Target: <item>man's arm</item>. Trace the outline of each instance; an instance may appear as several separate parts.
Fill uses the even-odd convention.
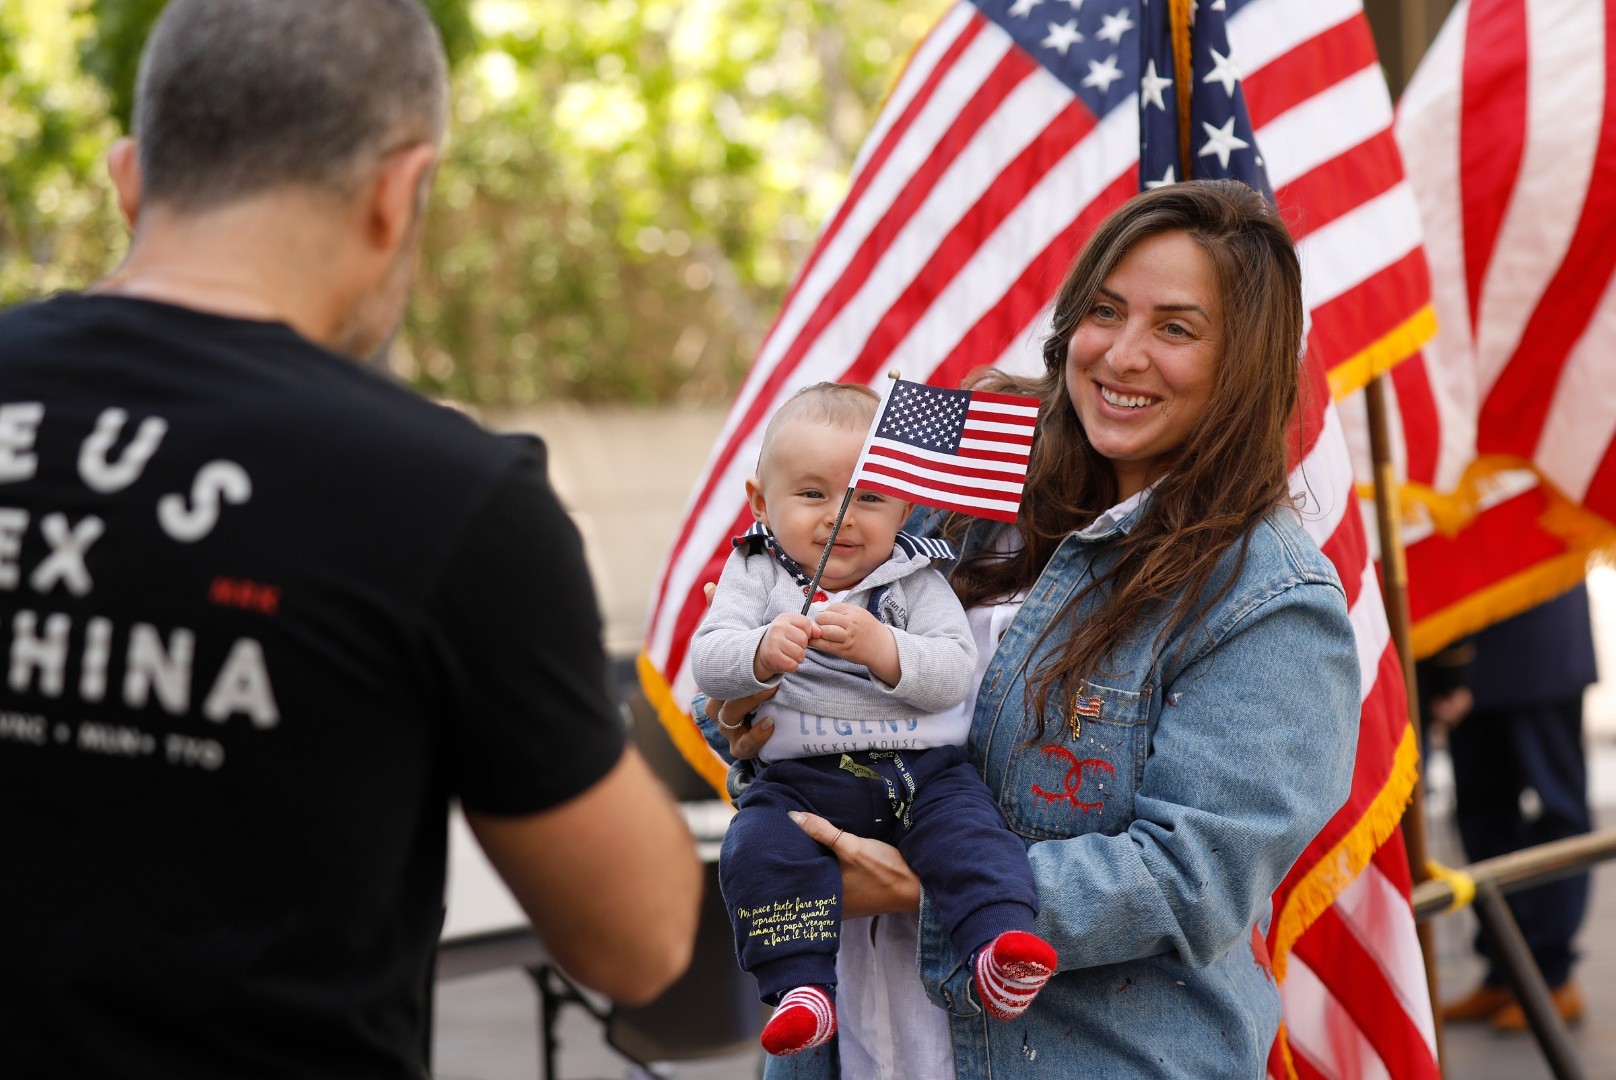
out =
[[[622,717],[609,696],[599,615],[580,536],[546,482],[536,456],[519,460],[465,529],[452,565],[439,582],[432,626],[450,712],[444,724],[451,782],[475,834],[557,962],[586,985],[627,1003],[650,1001],[682,972],[689,962],[701,886],[691,835],[668,795],[624,736]]]
[[[685,971],[690,962],[702,888],[701,869],[688,828],[668,794],[633,747],[628,747],[617,765],[595,784],[559,806],[529,815],[499,816],[467,811],[467,820],[487,855],[529,917],[551,957],[571,978],[624,1004],[638,1005],[654,999]]]

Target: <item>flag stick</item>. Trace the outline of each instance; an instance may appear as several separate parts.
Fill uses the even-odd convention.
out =
[[[1420,730],[1419,703],[1411,641],[1407,564],[1399,526],[1396,478],[1390,443],[1383,375],[1375,375],[1365,387],[1382,575],[1382,586],[1390,632],[1403,672],[1410,721],[1418,737]],[[1401,823],[1413,882],[1417,885],[1429,879],[1423,791],[1423,760]],[[1416,924],[1431,1000],[1439,1070],[1443,1068],[1443,1027],[1441,1019],[1433,930],[1427,921]]]
[[[851,484],[847,490],[811,582],[806,591],[805,601],[801,614],[808,615],[833,546],[834,540],[838,534],[855,489]],[[871,437],[881,421],[887,402],[887,396],[883,394],[870,435],[866,437],[865,444],[867,449]],[[894,384],[902,377],[897,369],[893,369],[888,372],[888,377]],[[861,451],[860,462],[864,458]]]
[[[808,615],[835,540],[855,489],[850,486],[844,495],[838,514],[833,525],[831,534],[826,543],[812,580],[806,591],[805,600],[801,615]]]

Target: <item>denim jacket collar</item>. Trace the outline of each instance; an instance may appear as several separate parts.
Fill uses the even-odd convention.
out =
[[[1126,535],[1135,527],[1149,501],[1154,485],[1150,485],[1103,512],[1088,525],[1072,534],[1078,539],[1086,541],[1103,540],[1119,534]]]

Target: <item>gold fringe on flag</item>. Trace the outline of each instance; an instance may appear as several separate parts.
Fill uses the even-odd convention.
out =
[[[1372,378],[1386,372],[1421,349],[1436,333],[1437,323],[1432,306],[1428,304],[1377,340],[1347,359],[1330,367],[1327,376],[1332,398],[1337,402],[1364,388]]]
[[[642,652],[637,659],[637,669],[642,689],[670,738],[684,759],[714,790],[718,796],[728,802],[726,783],[727,769],[719,756],[706,742],[695,722],[674,698],[671,687],[656,668],[648,653]]]
[[[1585,579],[1590,560],[1616,560],[1616,524],[1570,500],[1524,459],[1505,455],[1487,455],[1470,462],[1454,491],[1443,493],[1423,484],[1407,482],[1398,485],[1398,501],[1405,525],[1429,523],[1440,535],[1453,538],[1482,514],[1484,498],[1500,473],[1521,470],[1533,472],[1548,504],[1535,523],[1544,533],[1561,541],[1567,550],[1479,589],[1448,606],[1419,618],[1411,627],[1411,648],[1416,659],[1431,656],[1453,641],[1536,606],[1567,591]],[[1362,500],[1374,497],[1369,485],[1359,484],[1356,492]]]
[[[1286,1026],[1282,1021],[1276,1033],[1273,1049],[1279,1053],[1285,1069],[1285,1076],[1291,1080],[1299,1080],[1299,1075],[1296,1069],[1293,1055],[1288,1042],[1288,1032]]]
[[[1568,544],[1566,551],[1472,593],[1460,600],[1417,621],[1411,629],[1411,647],[1416,658],[1431,656],[1451,642],[1552,599],[1585,580],[1590,560],[1616,558],[1616,527],[1598,515],[1575,504],[1545,485],[1550,504],[1537,521],[1544,531]]]
[[[1276,981],[1284,983],[1290,951],[1299,938],[1365,868],[1374,854],[1391,836],[1400,823],[1419,774],[1419,747],[1412,723],[1406,727],[1394,754],[1392,769],[1384,785],[1359,820],[1329,853],[1318,859],[1311,870],[1298,881],[1289,894],[1282,910],[1275,914],[1276,931],[1270,954]]]

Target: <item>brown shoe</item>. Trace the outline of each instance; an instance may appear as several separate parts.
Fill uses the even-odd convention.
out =
[[[1513,995],[1507,987],[1483,984],[1466,996],[1442,1006],[1441,1017],[1444,1023],[1461,1023],[1491,1020],[1498,1012],[1514,1003]]]
[[[1579,987],[1569,980],[1560,986],[1550,990],[1551,1000],[1562,1021],[1569,1025],[1577,1023],[1583,1016],[1585,1004]],[[1528,1026],[1524,1011],[1518,1003],[1511,1002],[1491,1017],[1490,1024],[1494,1030],[1503,1032],[1524,1031]]]

